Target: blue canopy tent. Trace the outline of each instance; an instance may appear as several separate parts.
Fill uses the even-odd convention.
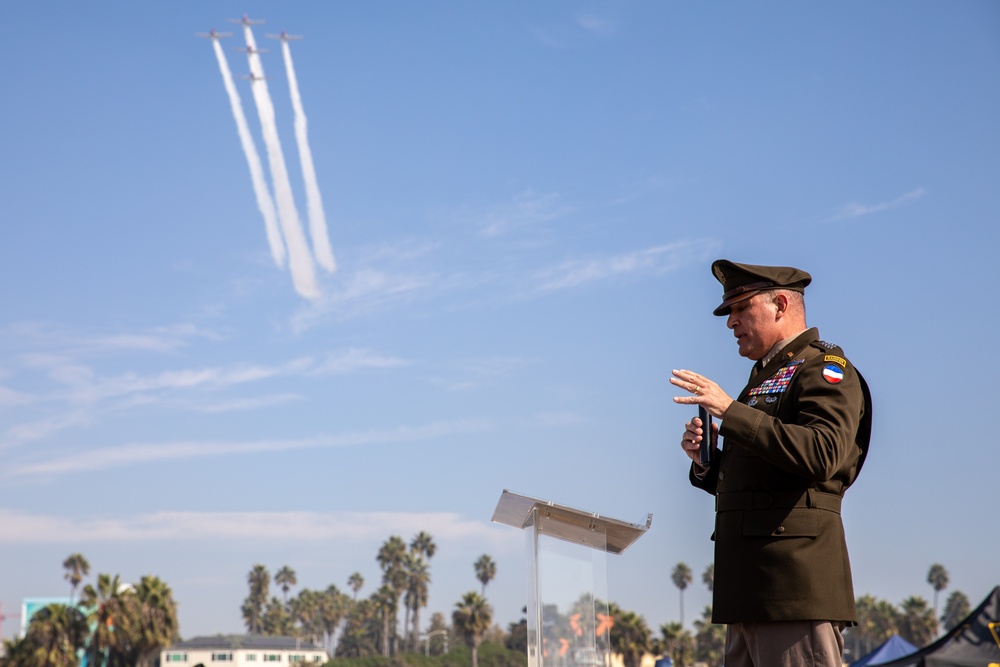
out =
[[[909,642],[898,635],[893,635],[875,649],[855,662],[851,663],[850,667],[864,667],[870,665],[874,666],[886,662],[911,654],[917,651],[918,647]]]

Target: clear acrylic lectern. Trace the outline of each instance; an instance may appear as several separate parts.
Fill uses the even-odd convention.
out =
[[[650,528],[652,515],[648,514],[645,524],[633,524],[503,490],[491,521],[525,530],[528,588],[527,605],[528,667],[610,667],[609,633],[613,623],[608,611],[607,578],[607,553],[620,554]]]

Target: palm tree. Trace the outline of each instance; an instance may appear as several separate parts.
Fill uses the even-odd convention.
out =
[[[710,563],[705,569],[702,575],[702,580],[710,592],[714,592],[714,563]]]
[[[336,657],[373,657],[378,655],[377,639],[379,635],[379,614],[374,597],[359,601],[355,601],[346,617],[345,626],[341,634],[335,653]]]
[[[169,645],[177,639],[179,631],[175,602],[170,587],[156,576],[145,575],[135,589],[135,597],[138,604],[139,620],[138,628],[139,632],[136,644],[136,653],[141,664],[151,665],[155,663],[161,649]]]
[[[419,609],[427,605],[430,579],[429,566],[421,557],[425,557],[428,562],[436,553],[436,544],[430,534],[421,530],[410,542],[410,553],[417,558],[410,570],[410,580],[407,587],[407,594],[409,601],[407,609],[413,611],[412,650],[419,651]]]
[[[949,582],[949,576],[945,568],[942,564],[936,563],[930,567],[927,577],[927,582],[932,585],[934,590],[933,607],[936,616],[938,606],[938,595],[940,591],[945,589]]]
[[[712,623],[712,606],[707,606],[703,611],[702,619],[694,621],[696,633],[693,639],[695,648],[695,660],[717,665],[721,665],[724,659],[726,636],[726,626]]]
[[[670,622],[660,626],[663,649],[663,653],[669,656],[676,667],[684,667],[687,663],[687,657],[693,653],[694,647],[694,639],[689,631],[685,630],[679,622]]]
[[[398,612],[398,605],[399,599],[407,584],[407,574],[405,569],[404,562],[407,552],[405,542],[398,536],[393,535],[381,547],[376,558],[383,572],[383,585],[388,586],[391,597],[391,611],[393,618]],[[389,626],[387,616],[384,627],[387,634],[383,639],[383,648],[385,657],[390,655],[389,645],[390,639],[395,637],[396,625]],[[391,635],[388,634],[391,629]]]
[[[2,650],[0,650],[0,667],[37,667],[38,662],[35,656],[35,652],[38,648],[37,644],[26,636],[20,638],[6,639],[2,640]]]
[[[321,604],[325,595],[308,589],[303,589],[287,604],[296,636],[304,636],[310,638],[314,644],[320,643],[320,637],[325,637],[325,631],[321,616]]]
[[[275,596],[272,597],[265,607],[261,620],[261,634],[267,636],[287,636],[292,635],[292,620],[288,612],[285,604]]]
[[[286,565],[278,570],[274,577],[274,582],[281,587],[283,594],[283,600],[287,605],[287,594],[290,587],[297,584],[296,574],[294,570]]]
[[[911,596],[902,602],[901,607],[899,634],[913,644],[919,647],[929,644],[938,633],[938,622],[933,610],[929,608],[925,600],[917,596]]]
[[[671,578],[674,584],[680,590],[680,622],[683,628],[684,622],[684,615],[683,594],[685,589],[691,582],[693,578],[691,569],[685,563],[681,562],[677,564],[672,572]]]
[[[63,567],[66,571],[64,578],[71,583],[71,592],[70,601],[72,602],[75,597],[76,590],[84,576],[89,575],[90,565],[86,558],[81,553],[73,553],[63,561]]]
[[[613,650],[622,655],[624,667],[639,667],[642,657],[650,648],[650,632],[644,618],[634,612],[622,610],[615,605],[611,605],[611,614],[614,620],[610,633],[610,639]]]
[[[370,599],[372,604],[382,621],[381,635],[381,655],[388,658],[390,651],[390,619],[395,615],[396,611],[395,596],[393,590],[389,586],[384,584]]]
[[[410,544],[411,551],[424,556],[429,560],[436,554],[436,545],[431,535],[421,530],[413,539]]]
[[[247,576],[247,580],[249,588],[249,593],[242,607],[242,612],[247,629],[250,634],[258,634],[260,630],[263,611],[269,596],[270,573],[263,564],[256,564]]]
[[[485,589],[488,583],[494,579],[496,575],[496,564],[488,554],[483,554],[474,564],[474,569],[476,574],[476,578],[482,583],[482,596],[485,597]]]
[[[959,591],[953,591],[946,600],[945,607],[941,620],[945,630],[950,630],[957,626],[968,616],[971,611],[969,600],[963,592]]]
[[[127,642],[135,614],[133,601],[134,593],[128,585],[122,583],[118,575],[99,574],[96,586],[89,584],[84,587],[80,601],[80,606],[91,610],[87,619],[92,631],[88,656],[88,665],[102,665],[106,657],[109,664],[114,664],[125,659],[128,648]]]
[[[364,577],[358,572],[354,572],[347,580],[348,585],[354,593],[354,600],[357,600],[357,596],[359,592],[364,585]]]
[[[431,579],[427,562],[421,556],[411,553],[407,560],[407,588],[405,592],[404,603],[408,613],[412,611],[412,633],[411,650],[417,651],[419,640],[419,608],[427,606],[429,595],[429,586]]]
[[[351,599],[334,585],[332,583],[321,596],[319,603],[319,614],[326,636],[331,655],[334,654],[335,642],[335,633],[351,606]]]
[[[33,645],[33,656],[37,664],[49,667],[75,667],[78,663],[77,653],[85,644],[89,631],[86,620],[82,613],[74,607],[61,604],[51,604],[39,610],[33,617],[29,625],[27,636]]]
[[[492,609],[485,599],[473,591],[469,591],[463,596],[460,601],[456,603],[452,618],[455,629],[465,640],[471,649],[472,667],[478,667],[478,649],[484,635],[489,629],[492,624]]]

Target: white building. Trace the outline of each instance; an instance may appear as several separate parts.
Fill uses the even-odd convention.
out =
[[[307,666],[324,664],[330,659],[326,651],[310,642],[291,637],[265,636],[220,636],[198,637],[175,644],[161,651],[160,667],[269,667],[279,665]]]

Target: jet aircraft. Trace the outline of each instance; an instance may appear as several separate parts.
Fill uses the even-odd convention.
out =
[[[225,32],[218,32],[213,28],[207,33],[195,33],[196,36],[204,38],[216,39],[221,38],[227,37],[231,37],[233,33]]]
[[[240,75],[240,78],[252,81],[253,82],[266,80],[267,76],[258,76],[252,72],[247,75]]]
[[[249,55],[255,54],[264,53],[268,52],[268,49],[262,49],[256,48],[249,46],[243,47],[232,47],[237,51],[245,53]]]
[[[265,37],[275,39],[279,39],[283,41],[287,41],[300,40],[304,38],[301,36],[288,34],[286,31],[283,31],[279,34],[266,34]]]

